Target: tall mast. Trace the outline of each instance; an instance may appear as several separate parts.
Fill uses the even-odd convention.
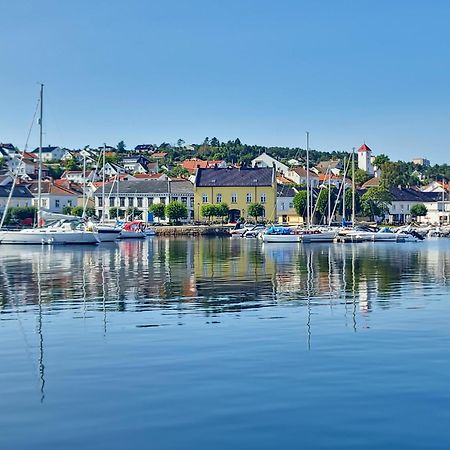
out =
[[[343,190],[342,209],[342,225],[345,226],[345,222],[346,216],[345,211],[346,213],[345,191],[346,189],[346,182],[345,184],[347,171],[346,168],[346,159],[344,156],[344,169],[343,186]]]
[[[330,166],[329,164],[328,171],[328,225],[331,226],[331,171]]]
[[[356,204],[356,198],[355,177],[355,147],[353,147],[352,150],[352,227],[356,226],[355,225]]]
[[[307,213],[307,228],[311,227],[310,226],[310,199],[309,172],[309,132],[306,132],[306,191]]]
[[[43,94],[44,84],[41,83],[40,92],[40,107],[39,130],[39,137],[38,168],[38,202],[37,215],[38,229],[41,225],[41,194],[42,189],[41,185],[42,171],[42,147],[43,125]]]
[[[102,180],[102,210],[101,223],[105,222],[104,221],[105,211],[105,163],[106,143],[104,144],[103,153],[103,161]]]
[[[84,153],[83,158],[83,212],[82,217],[84,218],[85,216],[87,204],[86,201],[86,156]]]

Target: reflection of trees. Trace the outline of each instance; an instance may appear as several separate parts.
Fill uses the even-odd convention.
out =
[[[416,290],[425,289],[425,283],[446,283],[447,269],[450,264],[450,256],[437,248],[422,245],[384,244],[364,244],[262,245],[255,240],[235,239],[180,239],[173,238],[142,241],[125,241],[119,244],[103,245],[93,249],[51,248],[47,247],[27,248],[2,247],[0,258],[0,311],[7,309],[9,304],[17,305],[38,304],[37,291],[37,268],[39,264],[42,304],[55,309],[82,308],[105,311],[142,310],[168,308],[194,308],[209,314],[271,305],[276,301],[309,299],[318,300],[358,301],[361,309],[370,310],[374,301],[381,307],[389,307],[389,302],[411,288],[411,282]]]

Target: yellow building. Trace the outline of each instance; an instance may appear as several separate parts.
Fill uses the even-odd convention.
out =
[[[261,203],[264,207],[264,214],[263,219],[273,223],[276,219],[276,197],[277,187],[275,170],[271,168],[220,168],[202,169],[198,168],[196,172],[194,186],[194,217],[196,221],[206,219],[201,214],[201,206],[207,204],[216,205],[225,202],[229,208],[229,220],[233,222],[240,218],[245,220],[249,218],[248,211],[249,206],[254,203]]]

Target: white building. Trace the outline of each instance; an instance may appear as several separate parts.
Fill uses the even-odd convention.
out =
[[[294,167],[296,168],[289,169],[285,175],[288,179],[292,180],[295,184],[307,186],[307,172],[305,168],[299,167]],[[309,186],[313,188],[319,187],[320,183],[320,178],[317,174],[310,170],[309,173]]]
[[[12,207],[28,207],[32,206],[33,195],[28,189],[27,187],[20,185],[16,185],[13,192],[9,206]],[[9,195],[10,194],[12,185],[2,185],[0,188],[0,214],[3,214],[4,210],[6,206]]]
[[[95,170],[90,170],[85,172],[85,174],[81,171],[66,171],[61,175],[61,179],[65,179],[71,182],[82,184],[91,182],[99,180],[99,176],[97,175]]]
[[[65,150],[64,150],[59,147],[52,146],[48,146],[46,147],[42,147],[42,158],[41,158],[43,162],[51,162],[60,161],[65,154]],[[36,154],[38,154],[40,148],[36,148],[34,152]]]
[[[375,173],[374,168],[372,164],[372,150],[364,143],[358,150],[358,168],[365,171],[366,172],[370,175],[373,176]]]
[[[277,188],[276,209],[278,221],[280,223],[287,224],[298,223],[298,215],[294,207],[293,200],[298,191],[292,187],[280,184],[278,184]]]
[[[289,169],[286,165],[280,162],[266,153],[263,153],[251,161],[252,168],[258,167],[256,168],[262,168],[266,167],[270,168],[275,167],[278,173],[286,174]]]
[[[94,194],[95,202],[96,215],[101,217],[104,209],[106,219],[111,219],[110,214],[110,208],[118,208],[121,212],[119,217],[124,217],[128,208],[136,208],[141,212],[142,220],[147,221],[152,220],[152,216],[148,214],[148,210],[151,205],[161,203],[166,205],[172,201],[179,201],[186,205],[188,212],[188,221],[192,220],[194,211],[194,193],[193,184],[187,180],[161,180],[150,179],[146,180],[132,180],[120,181],[113,185],[113,181],[105,185],[106,198],[105,196],[105,206],[103,209],[102,196],[102,189],[97,189]]]
[[[104,168],[105,169],[101,168],[99,172],[100,178],[103,177],[103,169],[105,172],[105,178],[114,177],[118,175],[125,174],[126,172],[125,168],[117,164],[110,162],[106,162]]]
[[[71,190],[58,186],[46,181],[41,183],[41,208],[54,213],[62,213],[65,206],[66,207],[74,207],[78,205],[79,194]],[[38,206],[38,186],[36,182],[29,188],[34,197],[33,202],[33,206]]]
[[[411,213],[411,208],[415,205],[420,204],[424,204],[428,211],[427,215],[424,217],[417,218],[418,221],[430,223],[438,223],[445,220],[443,219],[439,219],[440,216],[448,216],[448,214],[443,214],[444,210],[440,211],[441,206],[437,204],[446,202],[441,202],[442,194],[430,192],[427,193],[411,188],[400,189],[400,188],[393,187],[389,189],[392,199],[389,208],[388,220],[392,223],[399,223],[401,224],[410,222],[412,218]]]

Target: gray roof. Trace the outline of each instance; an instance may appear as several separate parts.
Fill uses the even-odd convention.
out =
[[[277,197],[287,197],[287,198],[291,197],[295,197],[296,193],[296,192],[292,187],[287,185],[277,184]]]
[[[54,150],[60,148],[56,146],[45,146],[47,147],[42,147],[42,153],[48,153],[54,151]],[[39,147],[34,150],[34,153],[38,153],[39,151]]]
[[[145,179],[147,180],[127,180],[118,182],[113,186],[113,182],[105,183],[105,192],[111,192],[111,196],[116,195],[119,190],[119,195],[136,194],[165,194],[169,193],[169,182],[165,180]],[[174,181],[170,182],[170,192],[174,194],[193,194],[193,184],[189,181]],[[102,196],[102,189],[97,189],[94,195],[97,196]]]
[[[15,186],[13,193],[13,198],[32,198],[33,196],[32,194],[27,187],[23,186]],[[0,197],[8,197],[10,193],[12,185],[8,185],[6,186],[0,186]]]
[[[197,169],[196,182],[196,186],[203,187],[211,187],[218,186],[222,187],[247,186],[271,186],[273,182],[274,168],[212,168],[210,169]]]
[[[442,196],[442,193],[432,192],[423,192],[417,189],[411,188],[406,188],[390,187],[389,190],[393,201],[399,201],[422,202],[433,202],[441,200]]]

